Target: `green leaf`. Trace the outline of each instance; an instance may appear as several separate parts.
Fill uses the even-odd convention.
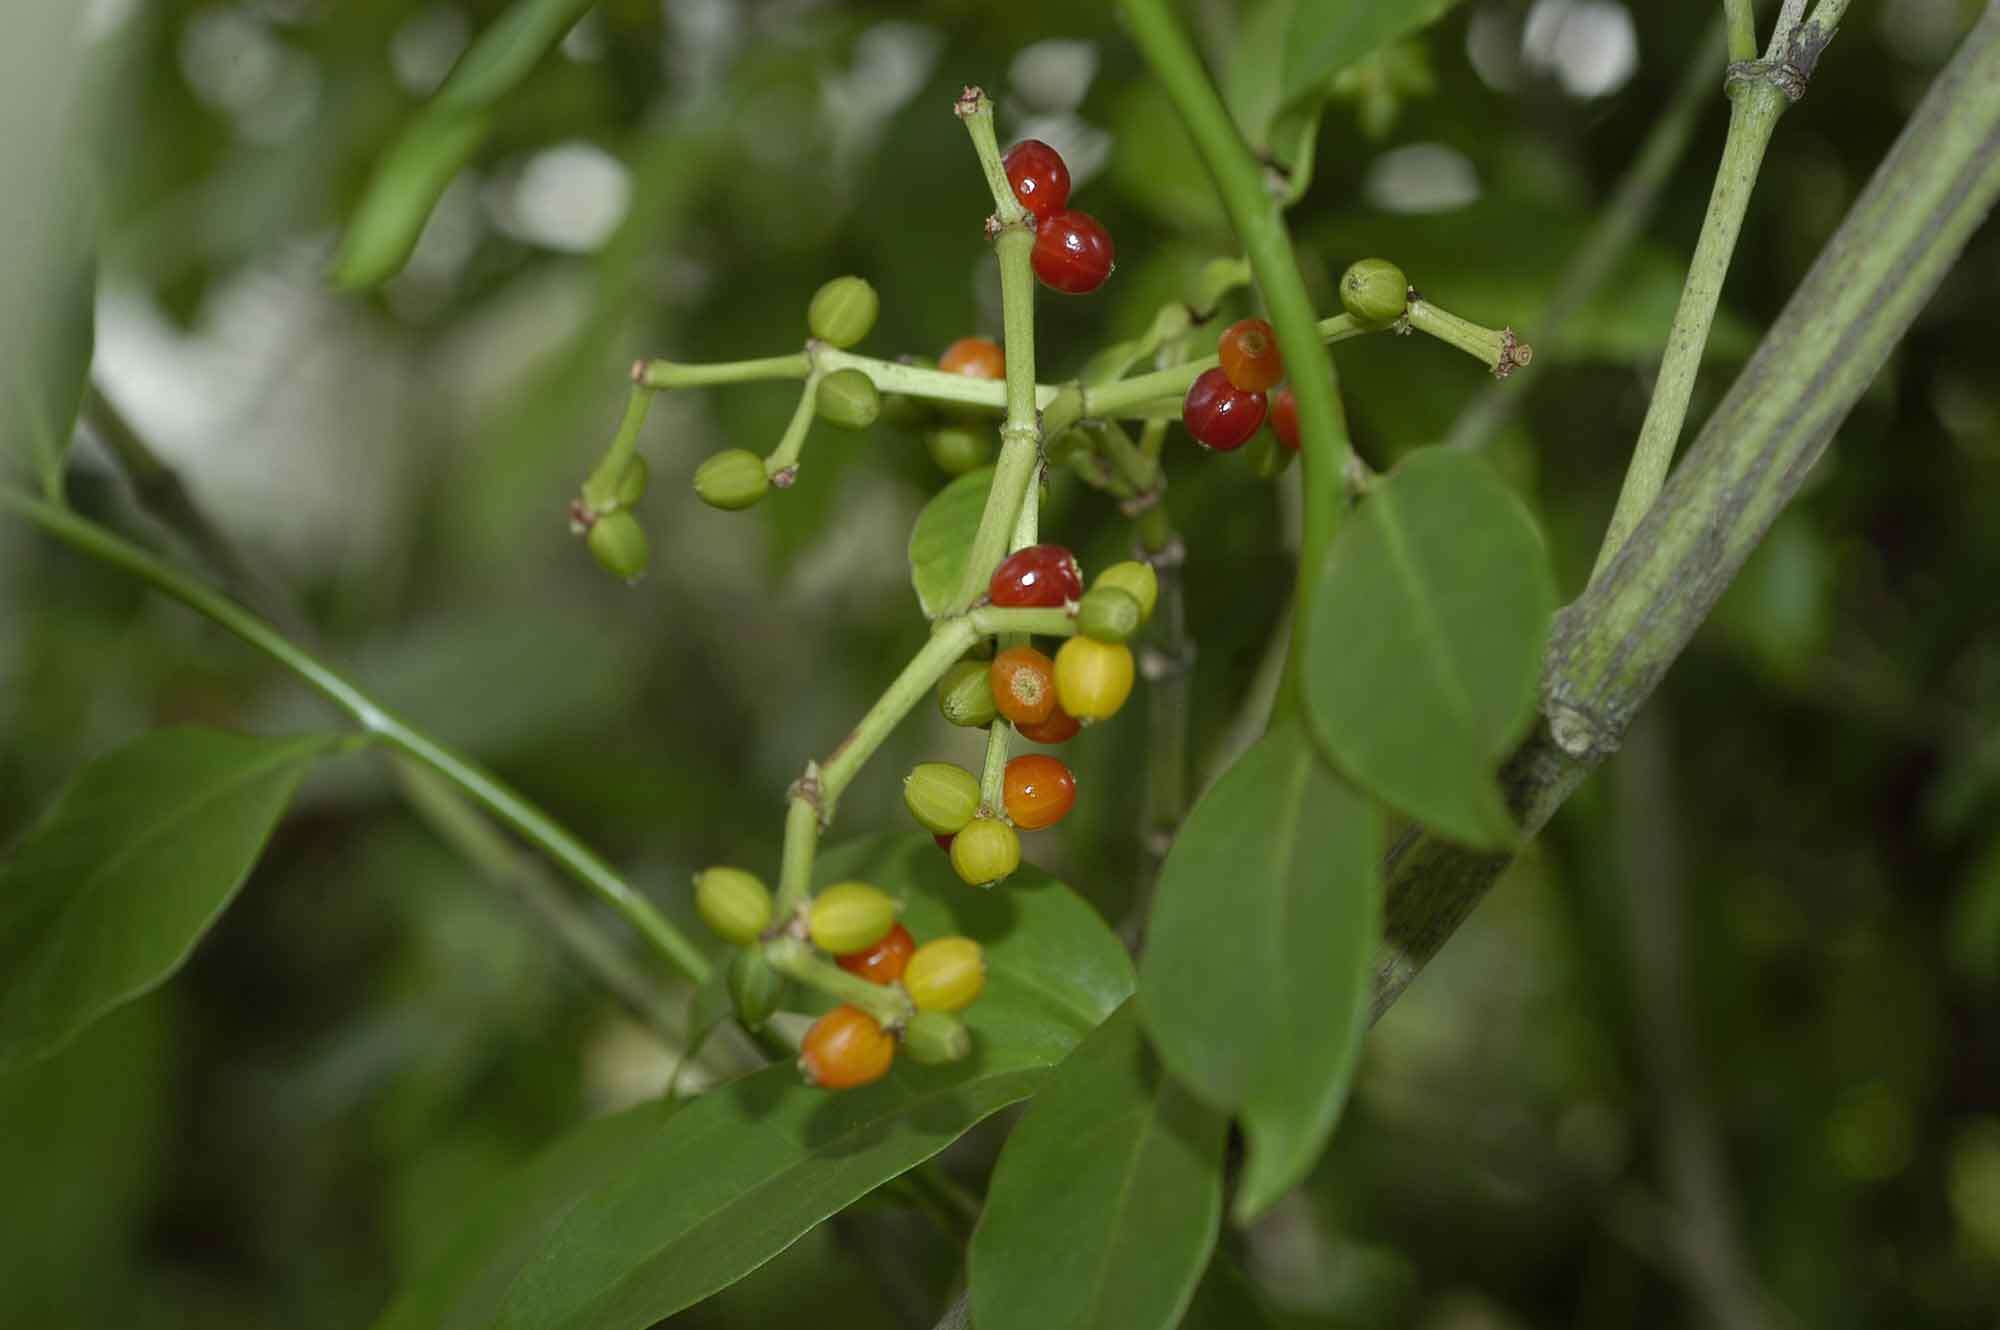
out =
[[[988,988],[965,1016],[975,1041],[971,1057],[951,1066],[925,1067],[903,1058],[883,1082],[837,1095],[808,1088],[791,1065],[772,1066],[686,1103],[669,1121],[650,1106],[584,1127],[486,1201],[441,1264],[404,1291],[377,1329],[640,1330],[743,1277],[832,1214],[941,1150],[984,1117],[1032,1093],[1079,1042],[1128,997],[1134,980],[1123,949],[1089,905],[1043,873],[1025,867],[1001,889],[981,893],[963,886],[928,836],[895,835],[843,846],[820,857],[819,880],[863,878],[906,900],[902,920],[920,940],[958,932],[981,941],[989,964]]]
[[[174,973],[241,886],[306,769],[339,740],[327,735],[263,738],[188,728],[157,730],[89,764],[75,777],[43,821],[0,867],[0,1071],[51,1054],[104,1014],[159,985]]]
[[[1234,1207],[1242,1220],[1262,1212],[1312,1167],[1344,1103],[1363,1032],[1372,962],[1381,931],[1382,817],[1374,805],[1331,773],[1298,723],[1283,721],[1243,755],[1191,812],[1164,866],[1150,920],[1140,982],[1140,1004],[1148,1031],[1168,1068],[1213,1105],[1239,1114],[1250,1151]]]
[[[7,302],[19,331],[6,339],[9,354],[0,395],[0,447],[26,458],[46,496],[60,497],[65,463],[94,351],[94,309],[96,270],[94,215],[86,182],[71,167],[57,166],[54,175],[36,184],[55,204],[38,211],[27,232],[11,241],[17,252],[5,261],[12,299]]]
[[[1335,536],[1314,594],[1304,649],[1303,689],[1317,739],[1336,764],[1368,790],[1447,837],[1474,848],[1501,849],[1519,835],[1493,776],[1498,763],[1530,727],[1536,704],[1540,660],[1557,601],[1549,554],[1529,512],[1486,463],[1469,454],[1433,448],[1413,453],[1367,496]]]
[[[341,241],[332,272],[334,283],[349,290],[369,288],[396,275],[407,261],[434,207],[453,178],[485,141],[492,128],[492,110],[500,100],[515,90],[590,6],[592,0],[518,0],[467,49],[435,96],[383,155]]]
[[[1225,102],[1253,151],[1287,176],[1286,203],[1295,202],[1309,188],[1317,135],[1331,81],[1323,78],[1302,97],[1283,97],[1271,71],[1282,66],[1294,20],[1295,0],[1264,0],[1245,11],[1222,79]]]
[[[908,549],[913,584],[925,615],[935,617],[945,611],[958,590],[971,544],[977,531],[994,471],[988,466],[957,477],[925,505],[912,529]]]
[[[1128,1001],[1066,1059],[1006,1142],[969,1252],[973,1322],[982,1330],[1169,1330],[1179,1323],[1214,1248],[1221,1214],[1221,1169],[1227,1122],[1164,1074],[1144,1042],[1136,1012]]]
[[[1459,0],[1403,0],[1398,4],[1379,0],[1309,0],[1294,7],[1283,50],[1280,101],[1285,104],[1324,87],[1334,74],[1390,43],[1431,24],[1448,12]]]

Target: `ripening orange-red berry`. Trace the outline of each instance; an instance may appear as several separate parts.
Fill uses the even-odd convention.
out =
[[[1044,721],[1037,723],[1016,724],[1016,730],[1021,736],[1035,743],[1054,745],[1064,743],[1080,732],[1080,723],[1065,710],[1058,701]]]
[[[1274,330],[1268,322],[1259,318],[1247,318],[1232,325],[1220,336],[1218,347],[1219,363],[1230,383],[1239,390],[1247,392],[1264,392],[1283,379],[1283,362]]]
[[[979,379],[1000,380],[1005,378],[1005,361],[1003,349],[990,339],[977,336],[961,338],[953,342],[938,359],[938,370]]]
[[[997,711],[1015,725],[1040,724],[1048,719],[1057,703],[1053,661],[1040,651],[1028,646],[1015,646],[1000,652],[991,663],[989,677]]]
[[[1057,824],[1069,813],[1075,802],[1077,789],[1074,774],[1061,760],[1047,754],[1026,754],[1011,759],[1004,770],[1004,804],[1008,817],[1022,830],[1038,830]]]
[[[798,1062],[802,1074],[813,1084],[829,1090],[851,1089],[878,1080],[889,1071],[895,1056],[896,1040],[871,1016],[852,1005],[842,1004],[823,1014],[806,1033]]]
[[[915,939],[900,922],[880,941],[866,950],[837,957],[836,961],[842,969],[875,983],[886,985],[898,980],[916,948]]]

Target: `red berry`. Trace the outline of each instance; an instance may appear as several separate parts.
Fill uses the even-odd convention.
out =
[[[1025,830],[1043,829],[1061,821],[1073,807],[1076,796],[1076,779],[1067,765],[1055,757],[1043,754],[1027,754],[1009,760],[1004,771],[1004,802],[1007,814],[1018,827]]]
[[[1218,353],[1220,366],[1233,386],[1244,391],[1261,392],[1273,387],[1283,376],[1283,363],[1273,328],[1263,319],[1251,318],[1239,321],[1228,328],[1219,338]]]
[[[1066,165],[1056,150],[1040,140],[1028,139],[1014,145],[1004,156],[1003,165],[1017,199],[1038,221],[1065,207],[1070,193],[1071,181]]]
[[[883,939],[868,949],[836,957],[837,964],[843,969],[877,984],[889,984],[898,980],[916,947],[913,936],[899,922]]]
[[[1300,449],[1296,401],[1292,391],[1288,386],[1278,391],[1272,398],[1270,405],[1270,422],[1274,433],[1281,444],[1295,453]]]
[[[811,1083],[830,1090],[844,1090],[873,1082],[886,1074],[893,1063],[897,1042],[873,1017],[851,1005],[844,1004],[827,1011],[808,1031],[801,1046],[800,1069]]]
[[[1228,451],[1238,448],[1254,435],[1264,420],[1268,403],[1263,393],[1244,391],[1233,386],[1222,368],[1208,369],[1193,382],[1184,400],[1183,419],[1190,433],[1198,443],[1215,450]]]
[[[965,337],[953,342],[938,359],[938,370],[979,379],[999,380],[1005,378],[1005,360],[1002,348],[990,339],[979,337]]]
[[[1070,294],[1086,294],[1100,287],[1114,267],[1115,252],[1108,232],[1091,216],[1078,210],[1059,210],[1043,218],[1037,229],[1031,260],[1034,272],[1041,282],[1058,291]]]
[[[1000,607],[1060,607],[1067,601],[1079,600],[1083,593],[1083,581],[1078,563],[1069,550],[1055,544],[1041,544],[1023,548],[1008,556],[997,568],[990,582],[988,594],[991,604]]]
[[[1040,722],[1017,723],[1015,728],[1021,736],[1035,743],[1054,745],[1066,742],[1080,732],[1080,722],[1063,709],[1058,700],[1046,719]]]

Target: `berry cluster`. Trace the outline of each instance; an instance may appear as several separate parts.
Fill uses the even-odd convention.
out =
[[[1063,642],[1053,659],[1028,643],[1008,646],[988,661],[969,657],[942,676],[936,695],[942,714],[954,725],[983,728],[1003,719],[1029,740],[1051,746],[1068,741],[1085,725],[1115,715],[1131,693],[1136,665],[1126,641],[1151,614],[1159,590],[1152,566],[1128,561],[1104,570],[1087,592],[1075,555],[1058,545],[1042,544],[1019,549],[1002,562],[989,582],[987,602],[999,608],[1070,608],[1080,632]],[[1058,824],[1075,805],[1076,779],[1066,763],[1049,754],[1026,754],[1006,763],[995,802],[969,770],[944,761],[919,764],[904,781],[905,806],[949,854],[955,871],[969,884],[987,887],[1010,876],[1022,861],[1018,829],[1039,830]]]
[[[900,1048],[922,1063],[955,1062],[969,1051],[969,1035],[955,1015],[978,999],[987,981],[983,948],[970,938],[949,935],[920,945],[898,918],[899,904],[883,890],[862,881],[840,882],[824,889],[795,917],[774,930],[775,901],[763,881],[741,869],[716,866],[695,877],[695,901],[698,914],[717,935],[742,948],[730,970],[730,987],[739,1018],[751,1029],[760,1028],[782,1000],[785,980],[768,961],[762,944],[776,936],[803,937],[847,974],[883,988],[898,987],[908,1003],[908,1019],[886,1023],[853,1001],[840,1003],[818,1018],[802,1040],[799,1067],[810,1083],[831,1090],[850,1089],[882,1078]]]
[[[1065,294],[1088,294],[1102,285],[1114,268],[1115,252],[1109,233],[1095,218],[1083,211],[1067,208],[1071,185],[1068,168],[1056,150],[1040,140],[1028,139],[1010,147],[1002,162],[1014,195],[1035,221],[1035,240],[1031,258],[1032,269],[1043,284]]]

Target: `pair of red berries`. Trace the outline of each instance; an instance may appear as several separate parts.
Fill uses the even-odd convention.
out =
[[[1069,294],[1086,294],[1100,287],[1113,269],[1115,256],[1110,234],[1092,215],[1066,207],[1071,187],[1068,169],[1057,151],[1042,141],[1030,139],[1018,143],[1005,154],[1003,165],[1018,202],[1035,218],[1036,228],[1031,264],[1038,279],[1050,288]]]
[[[1220,336],[1217,365],[1201,374],[1190,387],[1183,403],[1183,422],[1197,442],[1213,450],[1231,451],[1247,443],[1269,416],[1275,434],[1283,445],[1295,452],[1299,447],[1295,401],[1289,387],[1279,391],[1274,402],[1265,395],[1284,377],[1284,365],[1271,324],[1252,317],[1235,323]]]

